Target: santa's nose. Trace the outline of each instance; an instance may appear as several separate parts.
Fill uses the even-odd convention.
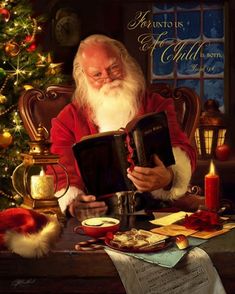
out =
[[[113,81],[114,80],[110,77],[108,76],[103,79],[104,83],[109,83]]]
[[[110,74],[108,70],[105,70],[102,78],[104,79],[102,80],[106,83],[113,81],[112,75]]]

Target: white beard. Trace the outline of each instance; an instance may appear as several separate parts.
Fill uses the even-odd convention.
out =
[[[108,83],[103,86],[98,90],[94,89],[87,83],[87,99],[92,109],[93,113],[93,120],[99,128],[99,132],[111,131],[112,130],[117,130],[121,128],[125,128],[127,123],[137,114],[138,110],[138,94],[136,90],[137,88],[131,80],[131,82],[120,80],[115,80],[114,82]]]

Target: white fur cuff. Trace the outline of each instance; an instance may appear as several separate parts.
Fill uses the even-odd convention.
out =
[[[185,151],[178,147],[174,147],[173,150],[174,155],[176,164],[171,166],[174,174],[174,177],[172,187],[170,190],[159,189],[154,191],[151,193],[154,198],[164,200],[175,200],[183,196],[186,192],[188,188],[189,182],[190,184],[191,175],[192,173],[190,160],[187,155]]]
[[[65,212],[69,204],[80,194],[84,194],[84,192],[76,187],[74,186],[70,186],[67,191],[62,197],[58,199],[59,205],[62,212],[62,213],[66,213]],[[65,189],[60,189],[62,190],[57,191],[55,195],[56,196],[62,195],[64,193]]]

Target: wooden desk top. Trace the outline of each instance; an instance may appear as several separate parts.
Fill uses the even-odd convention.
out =
[[[60,239],[48,256],[38,259],[27,259],[11,253],[7,251],[0,251],[0,293],[78,293],[83,294],[94,293],[98,294],[113,293],[126,293],[122,284],[117,271],[108,255],[103,250],[84,252],[79,252],[74,249],[75,244],[80,241],[89,239],[90,238],[73,233],[73,229],[78,223],[77,219],[69,219]],[[213,238],[200,246],[203,249],[208,253],[220,276],[227,293],[234,293],[235,283],[235,229],[221,236]],[[124,216],[121,220],[122,229],[128,229],[133,227],[148,229],[153,227],[146,219],[146,217],[134,216]]]

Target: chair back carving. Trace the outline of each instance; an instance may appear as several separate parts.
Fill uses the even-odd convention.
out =
[[[51,119],[56,116],[64,106],[70,102],[75,88],[71,86],[67,86],[51,85],[44,91],[37,89],[31,89],[24,92],[19,99],[18,107],[21,118],[23,122],[25,128],[31,140],[36,140],[38,135],[37,130],[39,124],[46,128],[49,133],[51,126]]]
[[[52,85],[43,91],[38,89],[31,89],[24,92],[19,99],[19,111],[25,128],[29,135],[31,140],[36,140],[37,136],[37,129],[40,123],[50,132],[52,118],[57,116],[64,106],[70,102],[75,88],[71,86],[66,86]],[[201,107],[200,97],[191,89],[186,87],[181,87],[173,89],[170,85],[161,83],[162,84],[153,84],[148,87],[150,91],[159,93],[161,95],[166,98],[173,98],[179,123],[189,138],[192,143],[194,139],[194,134],[199,118]]]
[[[194,143],[194,135],[199,119],[201,111],[201,100],[195,91],[190,88],[186,87],[182,87],[174,88],[168,84],[160,83],[158,84],[151,84],[148,89],[152,92],[156,92],[165,98],[173,98],[177,117],[179,123],[182,129],[187,135],[191,143]]]

